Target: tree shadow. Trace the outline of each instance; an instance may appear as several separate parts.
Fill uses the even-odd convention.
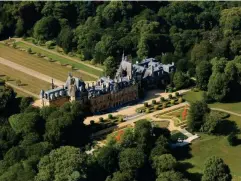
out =
[[[173,156],[178,160],[183,160],[188,159],[192,157],[190,145],[186,145],[181,147],[176,147],[171,150]]]
[[[226,120],[221,120],[217,125],[215,133],[219,135],[229,135],[231,133],[239,133],[240,131],[237,125],[234,121]]]
[[[29,84],[23,83],[19,86],[27,86]]]
[[[203,174],[196,172],[198,173],[192,173],[188,172],[188,169],[190,169],[194,167],[194,165],[188,162],[181,162],[180,164],[180,161],[176,169],[182,173],[184,174],[185,178],[186,178],[193,181],[201,181],[202,175]]]

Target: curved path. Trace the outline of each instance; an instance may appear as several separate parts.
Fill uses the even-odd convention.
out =
[[[241,114],[240,114],[230,111],[218,108],[211,108],[211,110],[214,110],[224,112],[226,113],[235,115],[241,117]]]
[[[158,118],[153,117],[157,114],[159,114],[167,112],[171,110],[175,110],[185,106],[188,103],[182,103],[177,105],[176,105],[165,109],[153,112],[154,113],[145,114],[137,118],[135,118],[131,120],[124,122],[112,127],[99,131],[93,134],[93,136],[99,136],[110,132],[116,129],[124,128],[130,125],[134,125],[134,123],[141,119],[145,119],[158,120]],[[169,128],[171,130],[175,130],[179,128],[177,127],[175,127],[173,121],[170,121],[168,129]],[[164,119],[162,120],[166,120],[168,119]],[[85,122],[85,124],[89,124],[87,123]],[[159,120],[161,120],[160,118]]]
[[[38,48],[51,53],[62,57],[73,61],[84,65],[97,70],[100,71],[104,72],[102,71],[104,70],[100,68],[93,65],[88,64],[83,62],[83,61],[75,59],[75,58],[70,57],[66,55],[63,55],[59,53],[52,50],[50,50],[46,48],[32,44],[32,43],[25,41],[21,38],[11,38],[17,41],[23,42],[29,45],[34,46]]]
[[[47,82],[52,83],[52,77],[48,76],[36,71],[25,67],[10,61],[6,59],[0,57],[0,64],[1,64],[5,65],[22,72],[34,77],[35,77],[42,80]],[[64,82],[60,81],[61,80],[54,79],[54,84],[58,86],[60,86],[64,85]]]

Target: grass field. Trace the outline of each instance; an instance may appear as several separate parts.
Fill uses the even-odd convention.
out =
[[[156,126],[162,128],[168,128],[169,124],[169,121],[152,121],[151,123]]]
[[[189,91],[185,93],[183,97],[186,101],[190,103],[193,102],[202,100],[202,97],[203,91],[196,92],[192,91]]]
[[[29,75],[11,68],[7,66],[1,64],[0,67],[1,78],[4,79],[4,76],[8,76],[10,79],[10,81],[9,82],[15,85],[16,85],[16,80],[20,80],[22,85],[20,87],[38,95],[39,94],[41,89],[43,89],[45,90],[50,88],[50,83],[43,81],[34,77],[30,76]],[[15,92],[19,92],[20,95],[23,94],[22,92],[18,91]],[[25,94],[26,96],[26,93]]]
[[[64,53],[65,52],[61,49],[63,48],[58,47],[59,50],[61,50],[61,52],[57,51],[57,46],[52,46],[51,49],[51,51],[54,51],[63,55],[68,56],[69,56],[68,54]],[[34,38],[32,37],[28,37],[27,39],[26,37],[24,41],[34,44],[33,43]],[[104,66],[100,64],[94,64],[94,65],[95,66],[99,68],[104,69]],[[91,61],[89,60],[84,60],[84,63],[87,64],[88,64],[93,65],[93,64],[91,64]],[[74,56],[70,58],[74,58],[79,61],[83,61],[77,56]],[[44,48],[47,48],[47,46],[45,45],[37,45],[42,47]]]
[[[227,103],[221,103],[217,102],[215,103],[209,104],[209,107],[212,108],[218,108],[223,109],[228,111],[232,111],[238,113],[240,113],[241,115],[241,102]],[[192,102],[193,102],[197,101],[202,100],[202,95],[203,91],[196,92],[192,91],[190,91],[186,93],[185,92],[184,99],[187,101],[191,103]]]
[[[89,76],[90,75],[82,74],[81,73],[74,71],[74,73],[71,69],[64,66],[58,65],[60,64],[50,62],[42,58],[39,58],[33,55],[29,55],[28,53],[8,47],[4,45],[3,45],[1,46],[0,47],[0,57],[7,59],[13,62],[21,65],[39,72],[44,74],[62,81],[66,81],[68,73],[72,71],[74,76],[80,77],[84,80],[94,80],[94,78]]]
[[[31,48],[32,51],[37,53],[41,53],[43,55],[53,59],[53,60],[58,61],[62,64],[68,64],[74,66],[74,67],[89,73],[93,74],[97,76],[99,76],[103,73],[101,71],[97,70],[83,64],[75,62],[69,59],[65,58],[62,57],[55,54],[51,53],[47,51],[45,51],[35,46],[31,46],[23,42],[18,42],[16,43],[17,47],[23,48],[27,50],[29,48]]]
[[[204,134],[199,134],[201,133],[198,134],[202,137],[201,138],[193,142],[190,147],[191,148],[190,153],[191,157],[182,161],[182,162],[190,164],[188,171],[188,172],[193,173],[202,173],[204,166],[205,161],[208,157],[216,155],[217,156],[221,157],[229,166],[234,177],[233,181],[240,181],[241,179],[241,149],[241,145],[235,146],[233,147],[229,145],[226,136],[215,136]],[[227,119],[236,122],[238,127],[241,129],[241,117],[240,117],[232,115]],[[239,139],[241,139],[241,134],[239,134]],[[198,179],[194,179],[196,180],[198,181]]]

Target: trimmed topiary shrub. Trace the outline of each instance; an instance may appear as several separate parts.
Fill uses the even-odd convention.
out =
[[[123,117],[119,117],[118,120],[120,122],[124,122],[124,118]]]
[[[158,105],[154,105],[154,109],[157,110],[158,110],[159,105],[158,107]]]
[[[100,117],[99,120],[100,122],[104,122],[104,121],[103,117]]]
[[[109,119],[113,119],[113,115],[112,114],[108,114],[108,117]]]
[[[148,102],[145,102],[144,105],[144,107],[148,107]]]
[[[163,109],[167,107],[167,103],[164,102],[162,105],[162,107]]]
[[[168,97],[170,99],[174,98],[173,97],[172,94],[169,94]]]
[[[178,99],[178,103],[182,103],[184,101],[182,97],[179,97]]]
[[[90,121],[90,125],[92,125],[96,122],[93,120],[92,120]]]
[[[181,96],[180,95],[179,92],[176,92],[175,95],[177,97]]]
[[[150,109],[148,107],[145,111],[146,113],[150,113]]]
[[[174,105],[175,104],[175,100],[170,100],[170,104]]]
[[[152,104],[155,105],[156,104],[156,100],[152,100]]]
[[[30,55],[32,53],[32,49],[30,48],[29,47],[27,51]]]
[[[163,98],[162,96],[160,99],[161,102],[164,102],[165,100],[164,96]]]

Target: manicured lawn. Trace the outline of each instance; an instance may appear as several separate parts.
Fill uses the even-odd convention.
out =
[[[239,113],[241,114],[241,102],[227,103],[220,103],[219,102],[215,103],[209,104],[209,107],[212,108],[218,108]],[[185,93],[184,98],[186,101],[190,103],[193,102],[202,100],[202,95],[203,91],[196,92],[192,91],[188,91],[190,92]]]
[[[163,128],[167,128],[169,125],[169,121],[152,121],[152,124],[158,127]]]
[[[187,120],[186,121],[187,115],[186,113],[186,115],[184,119],[183,119],[182,115],[184,110],[184,108],[179,108],[181,109],[174,110],[170,112],[162,114],[157,114],[156,117],[162,119],[172,119],[174,121],[174,125],[177,126],[185,125]],[[188,114],[188,111],[187,112]]]
[[[70,56],[66,54],[65,54],[63,50],[60,48],[58,49],[62,51],[60,52],[57,51],[57,46],[53,46],[52,45],[51,50],[59,53],[63,55]],[[29,37],[24,40],[25,41],[26,41],[30,43],[33,43],[34,38],[33,37]],[[97,64],[93,65],[99,68],[104,69],[104,66],[99,64]],[[85,63],[92,65],[91,63],[92,62],[88,60],[84,60],[84,64]],[[81,60],[80,59],[77,55],[72,57],[73,58],[74,58],[79,61],[83,61]],[[47,48],[47,46],[45,45],[38,45],[45,48]]]
[[[241,171],[240,173],[241,167],[241,153],[240,155],[241,149],[241,145],[240,145],[233,147],[229,146],[229,145],[225,136],[220,136],[220,137],[201,134],[201,138],[192,143],[190,152],[192,156],[192,157],[183,161],[191,164],[191,168],[188,169],[188,172],[193,173],[202,173],[204,168],[205,160],[211,156],[217,156],[222,158],[229,166],[234,177],[235,176],[237,181],[241,179]],[[240,178],[238,180],[237,177],[238,177]]]
[[[235,112],[241,114],[241,102],[236,102],[234,103],[217,103],[209,104],[209,107],[224,109],[226,110]]]
[[[28,53],[17,50],[14,49],[3,45],[4,46],[0,46],[0,57],[7,59],[13,62],[21,65],[39,72],[49,76],[65,82],[67,78],[69,72],[72,72],[74,76],[80,77],[84,80],[95,80],[95,78],[91,77],[88,75],[73,71],[65,66],[62,66],[56,63],[53,63],[46,60],[42,58],[39,58],[33,55],[29,55]]]
[[[195,91],[189,91],[185,93],[183,97],[186,101],[190,103],[202,100],[202,97],[203,91],[193,92]]]
[[[21,81],[21,85],[20,87],[38,95],[39,94],[41,89],[47,90],[48,89],[51,87],[50,83],[43,81],[34,77],[30,76],[29,75],[11,68],[11,67],[6,66],[1,64],[0,66],[1,78],[4,79],[5,79],[5,76],[2,75],[4,75],[8,76],[10,79],[10,81],[9,82],[16,85],[16,80],[20,80]],[[21,92],[20,93],[21,95]],[[26,93],[25,94],[26,96]]]
[[[103,73],[100,71],[87,66],[81,63],[78,63],[71,60],[57,55],[41,49],[37,47],[33,46],[31,46],[23,42],[18,42],[16,43],[17,47],[20,47],[26,49],[31,48],[33,52],[40,53],[43,55],[53,59],[54,60],[58,61],[62,64],[68,64],[74,66],[74,67],[89,73],[99,76]]]
[[[234,147],[230,146],[227,140],[226,136],[216,136],[204,134],[198,134],[202,137],[201,138],[193,142],[190,147],[191,149],[190,151],[191,157],[182,161],[182,162],[191,164],[190,168],[188,170],[189,173],[202,173],[204,166],[205,160],[209,157],[214,155],[222,158],[229,166],[234,177],[233,181],[240,181],[241,179],[241,149],[241,145],[235,146]],[[241,128],[241,117],[231,115],[228,119],[229,120],[236,122],[238,127]],[[239,139],[241,139],[241,134],[239,134]]]

